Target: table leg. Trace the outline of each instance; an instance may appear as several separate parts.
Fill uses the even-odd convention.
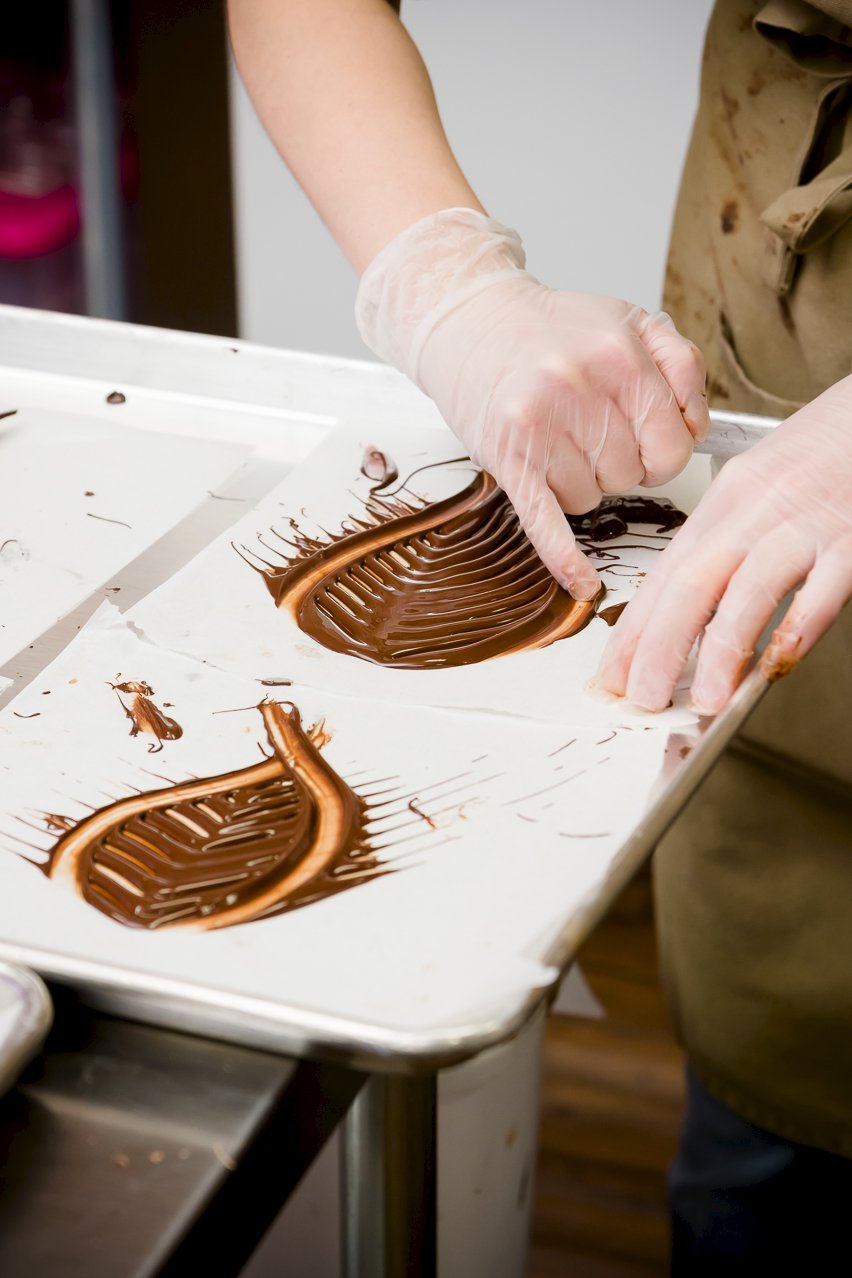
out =
[[[437,1078],[435,1074],[411,1077],[371,1076],[353,1103],[344,1124],[341,1150],[343,1263],[344,1278],[435,1278],[437,1260],[436,1221],[436,1144]]]
[[[82,195],[82,224],[87,306],[89,315],[120,320],[125,318],[126,309],[118,144],[116,122],[118,113],[111,47],[111,21],[108,0],[73,0],[71,11],[75,93],[79,152],[80,183]]]

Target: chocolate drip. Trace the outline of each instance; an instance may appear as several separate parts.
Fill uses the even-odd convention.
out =
[[[596,615],[606,622],[609,627],[614,626],[627,606],[627,600],[598,610]]]
[[[143,733],[154,736],[156,740],[149,745],[148,753],[157,753],[162,750],[164,741],[176,740],[182,737],[183,729],[175,719],[164,714],[151,699],[154,691],[147,682],[131,680],[109,684],[115,692],[126,716],[131,722],[131,738]]]
[[[596,509],[583,515],[569,517],[569,523],[575,534],[594,542],[601,542],[621,537],[629,532],[629,524],[654,524],[656,533],[663,533],[680,527],[686,520],[686,514],[676,508],[672,502],[665,498],[653,498],[641,496],[605,497]]]
[[[322,899],[384,873],[368,844],[366,805],[322,759],[317,741],[327,740],[321,724],[306,734],[296,707],[264,702],[260,707],[273,755],[262,763],[220,776],[174,785],[111,804],[79,822],[54,845],[44,872],[52,879],[67,881],[85,900],[121,924],[141,928],[183,927],[213,929],[276,915]]]
[[[251,565],[262,574],[277,606],[289,608],[301,629],[327,648],[379,664],[408,669],[438,669],[477,662],[511,652],[545,646],[580,631],[594,616],[594,602],[577,602],[556,584],[524,533],[508,499],[491,476],[481,471],[461,494],[417,509],[394,500],[374,501],[367,507],[371,522],[354,521],[330,544],[303,537],[290,543],[298,553],[279,566],[261,558]]]

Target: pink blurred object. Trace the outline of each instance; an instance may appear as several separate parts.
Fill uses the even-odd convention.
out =
[[[0,190],[0,259],[28,259],[50,253],[71,243],[78,233],[80,225],[80,212],[77,192],[71,184],[65,184],[40,195],[18,194]]]
[[[20,91],[9,98],[0,132],[0,259],[13,260],[29,259],[51,253],[70,244],[80,231],[80,213],[78,196],[72,181],[75,146],[72,128],[62,117],[42,118],[35,97]]]

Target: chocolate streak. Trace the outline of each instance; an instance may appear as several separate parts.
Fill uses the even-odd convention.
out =
[[[156,743],[152,742],[149,746],[148,753],[159,753],[163,747],[163,742],[180,739],[183,735],[183,728],[176,720],[164,714],[150,698],[153,694],[153,690],[147,682],[131,681],[110,684],[116,694],[126,716],[131,722],[131,738],[143,733],[156,737]]]
[[[113,803],[84,819],[55,843],[44,872],[53,880],[66,882],[89,903],[123,925],[148,929],[171,928],[214,929],[276,915],[329,896],[385,872],[368,846],[366,805],[322,759],[317,741],[325,739],[321,725],[305,733],[296,707],[264,702],[259,708],[274,755],[262,763],[216,777],[179,784]]]
[[[394,668],[437,669],[473,663],[517,651],[545,646],[579,632],[594,616],[594,602],[577,602],[557,585],[528,540],[509,501],[491,476],[481,471],[467,488],[453,497],[417,508],[395,501],[373,499],[366,509],[373,522],[355,521],[329,544],[302,536],[289,543],[298,553],[279,566],[262,559],[251,567],[261,573],[278,607],[287,607],[302,630],[326,648]]]

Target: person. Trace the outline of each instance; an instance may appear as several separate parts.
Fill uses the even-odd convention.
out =
[[[700,714],[714,715],[727,704],[780,604],[795,591],[760,660],[769,680],[787,674],[818,645],[800,672],[766,699],[655,854],[656,894],[664,979],[689,1062],[688,1102],[680,1150],[672,1170],[673,1272],[681,1274],[817,1270],[844,1240],[843,1197],[852,1183],[852,945],[847,915],[852,894],[852,610],[842,611],[852,592],[852,0],[717,0],[705,43],[701,98],[674,224],[664,300],[674,321],[612,298],[552,291],[526,273],[520,238],[486,213],[452,155],[423,62],[389,0],[229,0],[232,41],[240,71],[270,136],[361,277],[356,316],[367,343],[430,394],[473,458],[496,476],[553,576],[578,599],[594,596],[599,579],[574,542],[563,513],[584,513],[605,495],[674,477],[708,429],[705,360],[710,402],[787,419],[766,440],[724,467],[616,626],[596,677],[600,687],[652,712],[666,707],[696,639],[701,643],[690,695]]]

